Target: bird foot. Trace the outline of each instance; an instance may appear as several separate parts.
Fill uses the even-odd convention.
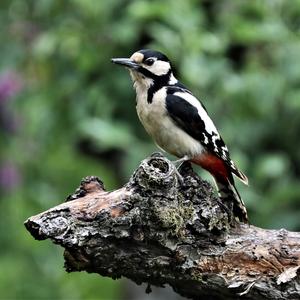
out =
[[[177,168],[175,168],[175,171],[177,176],[178,182],[181,184],[179,185],[183,185],[184,181],[184,178],[183,177],[179,172]]]
[[[191,158],[186,155],[185,156],[177,160],[171,162],[175,165],[175,168],[178,180],[180,184],[183,184],[184,183],[184,179],[182,175],[181,175],[179,171],[186,161],[187,162]]]
[[[186,155],[181,158],[177,160],[173,161],[172,161],[175,166],[177,165],[177,169],[179,169],[183,163],[191,159],[190,158],[190,157]]]

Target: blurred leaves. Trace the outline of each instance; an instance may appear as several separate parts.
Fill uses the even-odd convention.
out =
[[[112,299],[121,298],[119,283],[85,274],[66,275],[62,269],[61,250],[48,243],[35,243],[21,225],[27,217],[59,203],[77,187],[81,178],[88,175],[99,175],[109,190],[123,185],[142,159],[157,149],[140,124],[135,111],[135,95],[127,72],[110,64],[110,57],[124,57],[141,48],[153,48],[165,52],[173,62],[177,75],[204,103],[230,149],[232,157],[249,177],[250,187],[237,185],[248,207],[251,224],[272,228],[284,227],[291,230],[300,230],[299,186],[300,168],[300,1],[269,0],[237,1],[180,0],[176,1],[114,0],[110,1],[72,0],[65,1],[45,0],[2,0],[0,6],[0,143],[0,232],[1,248],[0,265],[6,270],[0,277],[0,295],[5,299]]]
[[[97,141],[97,146],[100,148],[120,148],[125,151],[136,143],[135,142],[133,135],[130,131],[128,127],[121,123],[118,124],[117,122],[113,123],[104,121],[100,119],[95,118],[93,119],[88,119],[80,124],[80,129],[81,133],[87,137]]]

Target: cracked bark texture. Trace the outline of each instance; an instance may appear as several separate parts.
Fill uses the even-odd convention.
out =
[[[28,219],[25,223],[27,230],[38,240],[49,239],[65,248],[65,267],[68,272],[81,271],[98,274],[116,279],[124,276],[139,284],[145,282],[150,285],[161,286],[168,284],[179,294],[191,299],[257,299],[300,299],[300,233],[290,232],[286,230],[267,230],[240,223],[233,217],[231,203],[224,203],[214,195],[213,188],[194,173],[189,164],[185,164],[180,171],[183,181],[179,180],[176,170],[172,163],[160,154],[155,154],[143,161],[125,186],[115,191],[106,192],[100,179],[93,177],[86,177],[74,194],[68,197],[66,202]]]

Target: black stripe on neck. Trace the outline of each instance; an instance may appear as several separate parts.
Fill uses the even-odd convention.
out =
[[[159,76],[153,74],[147,70],[146,71],[151,74],[151,76],[146,76],[153,79],[153,83],[149,88],[147,94],[147,101],[149,104],[152,103],[154,93],[156,92],[164,86],[168,85],[169,80],[171,75],[171,70],[169,70],[169,72],[167,74]],[[146,75],[144,73],[145,77]]]

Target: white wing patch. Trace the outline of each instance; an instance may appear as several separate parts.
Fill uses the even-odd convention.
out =
[[[173,94],[175,95],[182,98],[187,101],[192,105],[197,108],[198,112],[199,115],[204,122],[206,131],[211,134],[213,134],[219,136],[218,132],[214,124],[201,104],[197,98],[190,94],[182,92],[177,92]]]
[[[214,152],[219,152],[219,149],[216,143],[217,142],[215,141],[220,139],[220,136],[217,134],[216,134],[212,136],[212,142],[214,146]]]

